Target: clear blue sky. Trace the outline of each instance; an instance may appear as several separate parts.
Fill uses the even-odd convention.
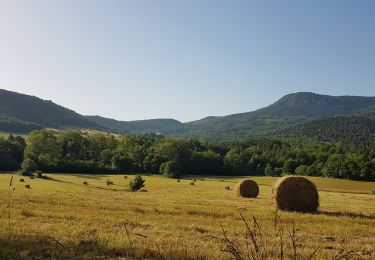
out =
[[[253,110],[268,105],[287,93],[305,91],[336,95],[375,95],[375,1],[368,0],[304,1],[267,1],[171,0],[127,1],[61,0],[57,1],[43,0],[0,0],[0,88],[35,95],[73,109],[82,114],[96,114],[123,120],[158,118],[175,118],[182,121],[189,121],[211,115],[222,115]]]

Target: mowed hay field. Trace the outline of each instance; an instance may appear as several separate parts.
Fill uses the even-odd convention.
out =
[[[375,197],[372,193],[375,188],[375,183],[356,182],[318,178],[309,178],[318,186],[321,206],[319,214],[308,214],[279,212],[277,216],[271,202],[271,194],[272,184],[278,179],[270,177],[250,177],[259,184],[260,192],[257,199],[238,198],[234,193],[235,184],[244,178],[207,177],[202,181],[198,176],[179,181],[158,176],[144,176],[147,192],[128,192],[128,181],[135,177],[129,174],[126,180],[123,175],[86,175],[48,174],[54,180],[36,179],[9,174],[0,174],[0,258],[68,258],[73,257],[90,259],[99,258],[214,259],[232,259],[231,255],[221,250],[226,247],[220,240],[225,232],[229,240],[244,250],[246,230],[241,213],[252,227],[252,217],[255,217],[261,229],[263,245],[269,256],[280,257],[280,234],[274,226],[277,218],[278,228],[283,230],[284,259],[292,258],[295,254],[289,237],[293,232],[293,222],[295,227],[296,249],[297,258],[305,259],[312,255],[317,259],[330,259],[348,257],[352,259],[375,259]],[[10,221],[12,229],[9,231],[8,202],[8,188],[11,175],[15,189],[11,194]],[[106,184],[108,178],[115,184],[108,188]],[[197,178],[195,185],[189,185],[192,178]],[[26,189],[24,184],[29,184],[32,189]],[[25,183],[20,182],[19,178],[25,178]],[[232,190],[225,190],[225,186],[230,186]]]

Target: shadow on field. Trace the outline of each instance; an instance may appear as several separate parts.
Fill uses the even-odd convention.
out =
[[[8,238],[0,237],[0,259],[95,259],[99,258],[102,259],[146,259],[144,258],[161,259],[165,257],[160,255],[157,249],[137,250],[136,247],[126,245],[122,248],[118,249],[112,249],[100,243],[96,240],[81,240],[76,243],[59,241],[50,236],[26,235],[13,236],[11,243]]]
[[[375,215],[366,215],[361,213],[343,212],[331,212],[321,211],[317,214],[322,215],[334,217],[341,217],[358,218],[371,220],[375,220]]]

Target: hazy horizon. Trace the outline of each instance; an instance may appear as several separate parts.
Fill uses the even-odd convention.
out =
[[[37,1],[6,0],[0,2],[0,88],[35,96],[55,103],[85,115],[97,115],[123,121],[162,118],[171,118],[184,122],[196,120],[209,116],[219,116],[252,111],[269,105],[288,93],[309,92],[337,96],[344,95],[375,96],[375,16],[375,1],[323,1],[306,2],[294,1],[238,1],[234,2],[218,1],[85,1]]]

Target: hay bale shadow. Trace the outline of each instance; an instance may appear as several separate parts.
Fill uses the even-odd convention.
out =
[[[341,217],[356,218],[371,220],[375,220],[375,215],[366,215],[361,213],[345,212],[332,212],[324,211],[320,211],[315,214],[320,215],[321,215],[333,217]]]

